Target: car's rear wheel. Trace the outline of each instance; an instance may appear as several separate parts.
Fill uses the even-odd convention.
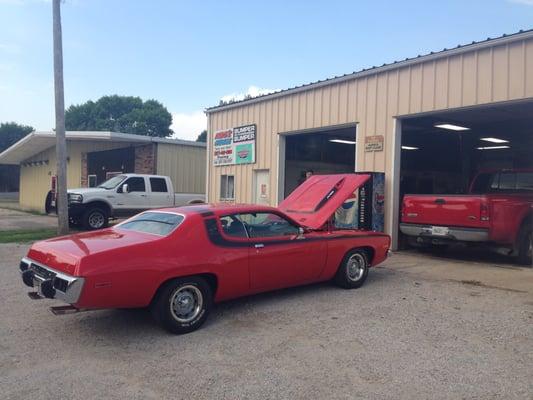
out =
[[[107,214],[102,208],[96,207],[89,207],[84,213],[82,217],[82,222],[85,229],[90,230],[102,229],[108,226],[109,219]]]
[[[208,283],[201,277],[191,277],[175,279],[165,284],[159,291],[151,306],[151,312],[157,322],[170,332],[177,334],[183,334],[191,332],[199,328],[205,321],[212,306],[212,290]]]
[[[368,275],[369,265],[367,252],[361,250],[352,250],[346,254],[341,263],[334,279],[335,282],[338,286],[349,289],[357,288],[363,285]]]

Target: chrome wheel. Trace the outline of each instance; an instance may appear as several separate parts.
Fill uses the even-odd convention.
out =
[[[187,323],[193,321],[201,312],[203,305],[203,296],[199,288],[193,285],[186,285],[176,289],[170,299],[170,310],[173,317],[177,321],[181,323]]]
[[[98,229],[103,227],[105,223],[105,218],[103,214],[99,212],[94,212],[89,215],[88,221],[90,226],[90,227],[94,229]]]
[[[359,253],[355,253],[348,259],[347,263],[346,274],[349,281],[355,282],[359,281],[363,276],[365,272],[367,266],[365,257]]]

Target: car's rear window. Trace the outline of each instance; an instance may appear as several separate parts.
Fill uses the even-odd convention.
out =
[[[181,224],[184,219],[183,215],[159,212],[146,212],[136,216],[129,220],[117,226],[118,228],[122,229],[131,230],[166,236]]]

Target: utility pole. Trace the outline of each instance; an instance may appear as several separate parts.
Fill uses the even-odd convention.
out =
[[[60,3],[61,0],[53,0],[53,34],[54,68],[55,106],[55,121],[57,172],[56,208],[58,217],[58,234],[63,235],[69,233],[68,210],[67,187],[67,178],[65,119],[64,94],[63,71],[62,38]]]

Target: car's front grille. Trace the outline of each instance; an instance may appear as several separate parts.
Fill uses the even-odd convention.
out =
[[[56,274],[53,272],[34,263],[32,263],[31,266],[31,270],[33,270],[35,274],[36,275],[44,279],[44,280],[53,279],[55,278]]]

